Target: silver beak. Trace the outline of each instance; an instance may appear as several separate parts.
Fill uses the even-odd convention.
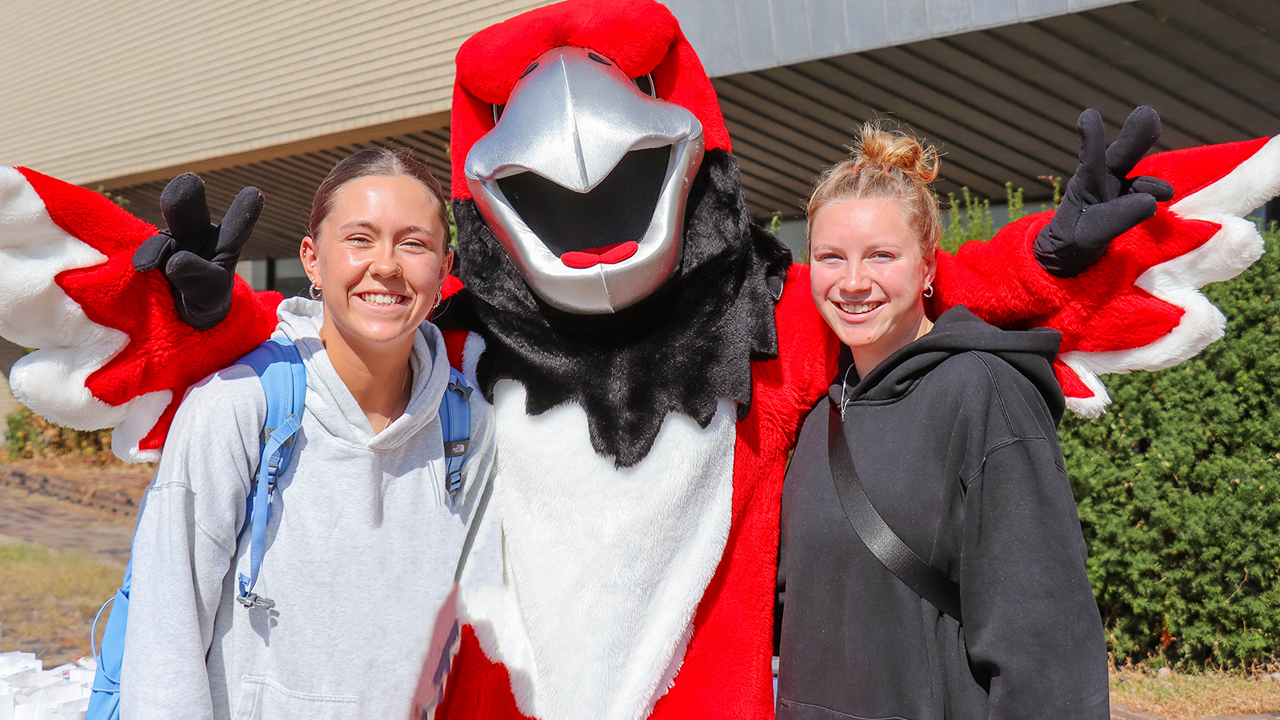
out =
[[[468,185],[481,213],[535,293],[554,308],[581,314],[614,313],[649,296],[678,270],[682,254],[682,229],[687,194],[705,152],[701,125],[693,113],[680,106],[648,96],[609,60],[584,48],[559,47],[541,55],[518,82],[493,129],[471,147],[464,169]]]

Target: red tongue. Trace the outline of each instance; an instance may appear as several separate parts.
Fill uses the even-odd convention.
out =
[[[565,265],[572,268],[581,269],[589,268],[599,264],[613,264],[624,261],[634,255],[638,249],[638,243],[634,241],[629,241],[608,246],[580,251],[565,252],[560,258]]]

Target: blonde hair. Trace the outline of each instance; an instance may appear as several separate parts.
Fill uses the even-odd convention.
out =
[[[939,159],[937,148],[901,131],[883,129],[877,121],[862,124],[849,148],[850,156],[843,161],[826,169],[815,181],[815,188],[807,205],[808,229],[811,235],[813,220],[820,209],[831,203],[850,199],[883,198],[898,200],[908,226],[919,238],[925,258],[931,256],[938,246],[942,231],[941,215],[937,199],[929,185],[938,177]]]

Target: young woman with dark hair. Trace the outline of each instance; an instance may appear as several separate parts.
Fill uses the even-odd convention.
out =
[[[1107,660],[1099,615],[1085,571],[1085,546],[1055,430],[1065,403],[1051,368],[1061,338],[1053,331],[1008,332],[989,326],[960,306],[929,322],[924,302],[931,294],[942,221],[929,183],[937,176],[937,152],[912,138],[865,125],[850,158],[821,176],[808,208],[812,292],[815,305],[846,349],[838,378],[803,426],[783,490],[780,580],[783,598],[777,716],[789,720],[1042,718],[1105,720],[1108,716]],[[898,539],[896,547],[868,516],[873,514]],[[912,588],[899,575],[931,578]],[[902,561],[913,552],[918,565]]]
[[[278,481],[255,594],[272,599],[275,607],[243,607],[237,601],[237,575],[248,572],[250,542],[239,540],[267,409],[262,383],[252,370],[237,364],[194,386],[178,411],[155,479],[145,496],[134,543],[132,592],[122,682],[123,718],[406,718],[426,657],[434,619],[450,591],[464,539],[493,457],[492,414],[479,393],[471,393],[471,443],[462,488],[451,503],[447,489],[442,430],[438,410],[451,378],[443,338],[428,319],[453,260],[441,187],[419,161],[387,150],[365,150],[338,163],[316,194],[301,256],[316,299],[292,298],[280,305],[278,333],[298,346],[307,372],[306,403],[292,461]]]

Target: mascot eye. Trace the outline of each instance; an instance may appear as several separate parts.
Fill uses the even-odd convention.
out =
[[[632,79],[632,81],[640,91],[653,98],[657,97],[653,81],[652,74],[646,74],[646,75],[638,77]]]
[[[591,60],[604,65],[612,65],[609,61],[597,54],[593,52],[588,52],[587,57]]]
[[[492,108],[493,117],[495,124],[498,122],[503,112],[505,107],[505,103],[503,104],[494,104],[491,106]]]
[[[526,69],[519,77],[520,80],[527,76],[532,72],[538,67],[538,63],[535,61],[530,64]]]

